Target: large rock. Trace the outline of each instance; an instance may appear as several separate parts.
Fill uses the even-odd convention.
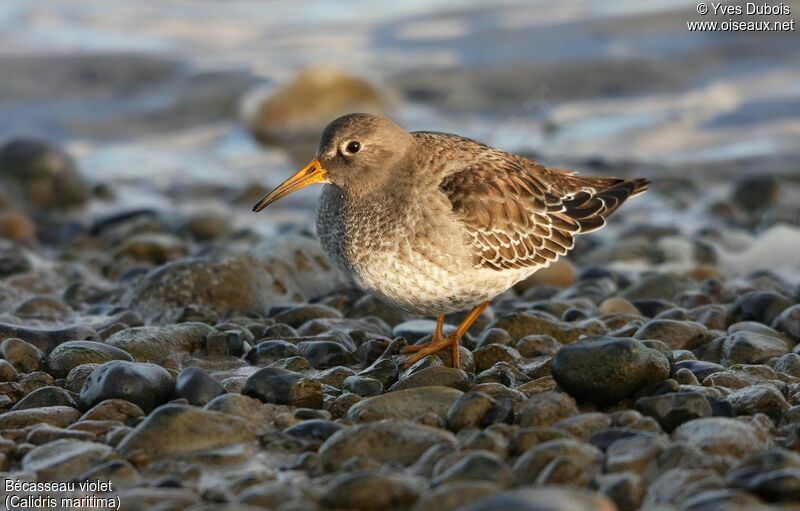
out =
[[[106,344],[127,352],[140,362],[160,362],[174,353],[199,351],[204,348],[207,335],[214,332],[213,328],[203,323],[191,322],[160,327],[156,326],[143,326],[123,330],[114,334],[106,340]]]
[[[381,96],[372,85],[362,79],[335,68],[322,66],[307,69],[254,108],[245,104],[245,120],[256,138],[266,143],[278,143],[295,142],[299,139],[309,139],[315,142],[326,125],[339,116],[353,112],[382,113],[386,106]],[[255,104],[258,100],[257,96],[252,96],[250,102]]]
[[[257,429],[253,423],[242,418],[219,412],[205,410],[190,406],[171,404],[160,407],[151,414],[123,439],[115,450],[123,456],[130,456],[134,454],[142,454],[151,460],[186,453],[209,450],[228,445],[243,443],[254,443],[257,439]]]
[[[305,302],[310,298],[323,295],[347,283],[346,278],[329,263],[318,242],[306,236],[288,234],[253,247],[251,254],[221,261],[202,259],[188,259],[174,262],[154,270],[125,295],[124,302],[151,321],[169,323],[179,318],[187,305],[194,305],[211,309],[221,316],[237,313],[254,312],[266,316],[273,306]]]
[[[363,399],[350,408],[347,415],[348,419],[358,422],[369,422],[387,419],[402,419],[413,420],[426,413],[430,412],[444,419],[453,403],[462,396],[463,392],[454,388],[441,386],[426,386],[399,390]]]
[[[387,420],[366,424],[358,425],[343,429],[331,436],[322,446],[319,451],[324,468],[329,471],[335,470],[351,457],[366,457],[381,462],[393,462],[409,465],[431,446],[441,444],[455,446],[455,438],[452,433],[436,428],[400,420]]]
[[[560,387],[577,398],[600,404],[613,403],[630,395],[640,388],[659,382],[669,376],[670,366],[666,357],[658,351],[648,348],[639,341],[633,339],[593,336],[563,347],[551,361],[552,375]]]
[[[72,158],[65,152],[56,146],[40,140],[20,138],[8,142],[0,148],[0,181],[19,191],[30,209],[35,211],[62,210],[82,205],[89,199],[89,190],[82,179]]]
[[[81,400],[85,408],[89,408],[107,399],[122,399],[135,404],[147,412],[164,403],[171,398],[174,388],[174,380],[168,371],[162,367],[151,363],[141,363],[125,361],[110,361],[95,368],[85,382],[80,394]]]

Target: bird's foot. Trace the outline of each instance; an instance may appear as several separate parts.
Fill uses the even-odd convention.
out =
[[[463,336],[469,329],[482,312],[488,307],[489,301],[480,304],[472,309],[470,313],[453,333],[447,336],[443,335],[444,315],[439,316],[437,322],[436,329],[430,342],[416,345],[407,346],[401,349],[401,353],[406,354],[413,353],[406,362],[404,367],[408,368],[425,357],[436,353],[448,347],[452,349],[453,368],[459,368],[460,364],[460,342]]]
[[[458,368],[460,364],[460,336],[451,335],[447,336],[438,336],[434,335],[434,338],[429,342],[421,344],[407,346],[401,349],[401,353],[405,354],[414,353],[405,363],[404,367],[407,368],[426,357],[448,348],[452,348],[453,367]]]

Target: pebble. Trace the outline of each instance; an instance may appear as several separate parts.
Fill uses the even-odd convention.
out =
[[[285,340],[279,339],[261,341],[247,352],[245,358],[250,365],[262,366],[270,364],[279,360],[297,356],[302,356],[300,350],[293,344]]]
[[[36,346],[17,338],[8,338],[0,343],[0,354],[20,372],[27,373],[38,371],[43,366],[44,354]]]
[[[405,508],[416,502],[422,492],[424,486],[422,482],[401,474],[385,473],[377,473],[365,471],[359,471],[341,475],[334,479],[322,494],[321,503],[328,508],[337,509],[379,510]]]
[[[453,511],[464,508],[473,503],[500,491],[500,488],[496,484],[483,481],[457,481],[439,485],[421,497],[414,507],[414,511]]]
[[[576,488],[553,486],[524,488],[496,494],[477,501],[461,509],[461,511],[528,511],[544,510],[551,511],[587,511],[610,510],[615,508],[614,503],[603,495],[580,488]]]
[[[603,334],[608,330],[605,324],[598,320],[593,318],[573,323],[567,323],[554,319],[549,314],[537,312],[519,312],[500,316],[491,326],[495,328],[500,328],[508,332],[514,340],[518,340],[529,335],[548,335],[562,343],[571,343],[584,336]]]
[[[72,439],[59,439],[36,447],[27,453],[22,460],[22,469],[35,473],[39,480],[62,481],[68,481],[95,466],[108,460],[112,453],[112,448],[106,445],[98,443]]]
[[[84,421],[95,420],[110,420],[125,423],[143,417],[145,414],[143,410],[135,404],[125,400],[119,399],[107,399],[99,403],[87,411],[81,416],[80,420]]]
[[[774,386],[768,384],[760,384],[743,387],[733,392],[725,399],[732,404],[737,415],[754,415],[757,413],[763,413],[777,423],[790,406],[783,394]]]
[[[787,297],[772,291],[753,291],[739,296],[731,307],[728,312],[727,320],[729,324],[744,321],[751,321],[760,323],[766,325],[771,325],[776,318],[786,309],[792,305],[792,301]]]
[[[386,419],[401,420],[414,420],[428,412],[433,413],[442,420],[446,419],[448,411],[455,401],[463,395],[462,391],[450,387],[436,386],[423,386],[393,391],[361,400],[350,408],[347,414],[348,419],[357,422],[372,422]]]
[[[94,369],[86,380],[80,393],[81,402],[85,408],[89,408],[107,399],[124,399],[137,405],[145,411],[149,412],[159,405],[169,400],[173,394],[175,383],[171,374],[162,367],[154,364],[114,360],[100,365]]]
[[[353,353],[340,343],[332,341],[318,340],[313,341],[301,342],[297,346],[301,353],[315,369],[325,369],[338,366],[354,364],[355,360]]]
[[[79,408],[79,398],[76,394],[55,386],[44,386],[36,389],[28,394],[15,404],[11,410],[19,410],[53,406],[65,406],[73,408]]]
[[[800,304],[788,307],[775,318],[772,326],[777,330],[784,333],[796,342],[800,342]]]
[[[722,344],[722,362],[725,366],[736,364],[757,364],[766,362],[771,359],[786,354],[789,350],[785,342],[780,339],[769,336],[746,331],[740,331],[729,335],[725,338]]]
[[[432,479],[431,484],[435,486],[442,484],[468,480],[486,481],[501,484],[507,483],[512,477],[511,469],[498,455],[487,451],[475,450],[467,454],[457,462]]]
[[[699,323],[690,321],[683,321],[664,319],[656,319],[646,323],[639,328],[633,336],[639,340],[654,339],[664,342],[670,349],[674,350],[681,349],[692,350],[712,340],[715,336],[713,333],[709,332],[705,326]]]
[[[19,429],[40,424],[47,424],[58,427],[66,427],[76,421],[80,416],[80,411],[72,407],[64,406],[52,406],[50,407],[42,407],[10,411],[0,414],[0,430]]]
[[[772,443],[769,435],[762,425],[735,419],[722,417],[710,417],[691,420],[681,425],[673,432],[672,437],[673,441],[684,441],[699,448],[708,454],[723,455],[738,459],[769,447]]]
[[[36,226],[32,219],[22,212],[14,210],[8,210],[6,211],[0,211],[0,238],[18,241],[32,240],[36,232]]]
[[[175,387],[175,392],[176,396],[187,400],[191,405],[202,406],[216,397],[226,392],[222,385],[214,379],[205,371],[196,367],[189,367],[181,371],[176,378]]]
[[[101,364],[113,360],[133,361],[133,357],[127,352],[108,344],[94,341],[69,341],[61,344],[51,351],[47,358],[47,366],[50,373],[57,378],[65,378],[72,369],[83,364]]]
[[[144,456],[150,461],[170,456],[213,449],[229,445],[255,443],[257,438],[257,427],[247,420],[224,413],[196,408],[188,405],[168,404],[154,411],[117,445],[116,450],[120,455],[128,457],[133,455]]]
[[[470,379],[468,373],[461,369],[457,369],[452,367],[435,366],[433,367],[425,367],[410,373],[403,377],[396,383],[389,388],[390,392],[418,387],[440,386],[451,387],[464,391],[470,387]]]
[[[342,385],[343,389],[363,397],[368,397],[378,395],[382,393],[384,389],[383,384],[376,379],[364,376],[352,375],[345,378]]]
[[[279,368],[263,368],[248,378],[242,390],[242,394],[248,396],[256,398],[266,403],[282,404],[312,408],[321,408],[323,403],[322,386],[320,382],[310,379],[302,374]]]
[[[487,394],[480,392],[473,391],[464,393],[451,405],[447,412],[446,420],[448,429],[456,432],[462,429],[475,428],[482,426],[487,417],[497,406],[497,401]]]
[[[630,395],[640,388],[657,383],[669,376],[670,366],[666,357],[657,351],[646,347],[640,342],[632,339],[597,336],[585,338],[578,342],[565,346],[553,358],[551,362],[552,375],[560,387],[577,398],[600,404],[612,403]]]
[[[523,453],[515,462],[512,469],[515,482],[520,485],[535,484],[569,484],[577,486],[585,486],[602,470],[603,452],[595,446],[572,439],[557,439],[544,442]]]
[[[531,395],[528,399],[516,405],[516,423],[523,427],[546,427],[551,426],[563,419],[578,414],[578,409],[575,400],[570,396],[564,393],[548,391]]]
[[[334,471],[352,457],[364,457],[380,462],[394,462],[407,466],[412,464],[427,450],[433,446],[446,445],[455,447],[456,441],[452,433],[436,428],[402,420],[387,420],[357,425],[342,430],[334,434],[320,447],[319,452],[324,468],[328,471]]]
[[[674,392],[641,398],[636,401],[635,408],[643,414],[654,418],[665,431],[670,432],[682,424],[691,420],[712,416],[712,408],[705,396],[696,392]]]
[[[118,332],[107,339],[106,343],[111,346],[127,352],[139,362],[160,362],[175,353],[199,351],[205,347],[206,338],[212,331],[211,327],[203,323],[194,322],[163,326],[145,326],[132,328]]]

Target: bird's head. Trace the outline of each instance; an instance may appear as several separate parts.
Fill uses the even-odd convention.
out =
[[[365,195],[385,184],[394,173],[399,172],[407,154],[412,147],[414,139],[410,133],[389,119],[368,114],[357,114],[344,115],[330,123],[323,131],[316,156],[309,164],[282,183],[255,205],[253,211],[260,211],[273,202],[291,193],[314,183],[329,183],[337,186],[349,193],[357,195]]]

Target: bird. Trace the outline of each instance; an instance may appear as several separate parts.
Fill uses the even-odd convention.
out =
[[[646,191],[649,180],[577,175],[574,171],[547,167],[537,162],[458,135],[429,131],[408,131],[390,119],[370,114],[354,113],[337,118],[323,129],[316,155],[311,162],[275,188],[253,207],[255,213],[298,189],[317,183],[325,183],[317,205],[316,226],[319,241],[326,254],[360,289],[394,306],[416,315],[438,317],[431,341],[402,347],[406,367],[443,350],[452,349],[452,366],[460,367],[460,340],[495,297],[572,250],[576,236],[603,228],[608,217],[628,199]],[[453,332],[444,335],[445,314],[472,309]]]

